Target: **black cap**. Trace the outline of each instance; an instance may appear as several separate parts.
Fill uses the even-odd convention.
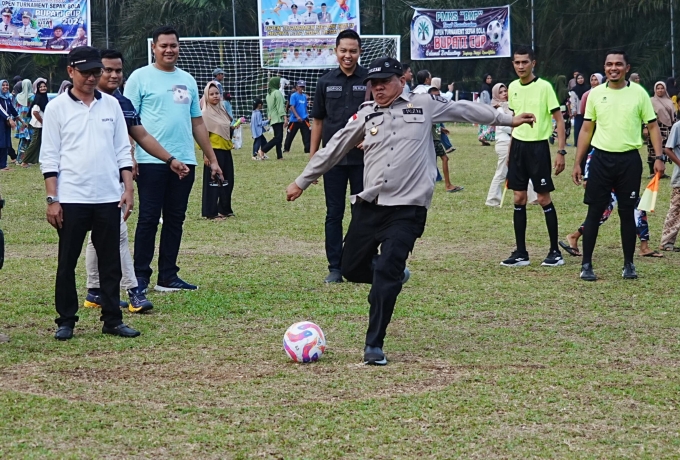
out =
[[[13,15],[13,11],[11,7],[6,7],[2,9],[2,14],[3,16],[7,15],[11,16]]]
[[[87,46],[80,46],[70,51],[67,57],[68,65],[79,70],[88,70],[98,68],[103,68],[99,50],[93,47]]]
[[[365,83],[372,79],[382,79],[389,78],[394,75],[399,77],[403,75],[403,69],[401,63],[396,59],[388,57],[376,59],[370,63],[368,74],[364,80]]]
[[[297,9],[299,7],[295,4],[292,4],[290,8],[292,9],[293,8]]]

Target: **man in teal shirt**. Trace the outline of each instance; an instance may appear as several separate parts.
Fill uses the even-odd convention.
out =
[[[159,250],[158,281],[155,290],[162,291],[194,290],[198,287],[179,279],[177,261],[188,200],[195,177],[196,155],[194,149],[194,139],[209,160],[213,177],[222,175],[209,140],[208,132],[202,120],[197,83],[191,75],[175,66],[179,55],[179,35],[173,27],[163,26],[154,31],[152,45],[155,62],[132,73],[126,85],[124,94],[132,103],[139,114],[146,129],[172,156],[170,161],[175,158],[189,166],[191,172],[181,180],[164,162],[153,157],[139,147],[136,151],[137,173],[137,185],[139,197],[139,217],[135,235],[134,264],[139,290],[145,292],[152,274],[151,263],[154,253],[155,241],[159,220],[163,217]]]

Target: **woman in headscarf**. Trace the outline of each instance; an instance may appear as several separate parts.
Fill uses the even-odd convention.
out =
[[[583,113],[580,109],[581,105],[580,103],[583,96],[590,88],[586,82],[584,76],[579,73],[576,77],[576,83],[569,93],[570,97],[570,111],[574,121],[574,146],[577,147],[578,138],[583,122]]]
[[[274,77],[269,81],[268,88],[268,93],[266,97],[267,111],[269,121],[274,133],[274,137],[262,147],[258,150],[258,157],[263,158],[267,152],[276,146],[277,159],[283,159],[282,150],[284,124],[287,123],[284,97],[280,89],[281,77]]]
[[[498,157],[497,167],[488,192],[485,205],[492,207],[500,207],[503,189],[506,178],[508,169],[507,162],[511,140],[512,127],[497,126],[495,136],[495,150]],[[506,86],[502,83],[497,83],[492,89],[492,99],[491,104],[494,109],[503,114],[511,114],[508,104],[508,91]]]
[[[7,166],[7,156],[11,151],[11,129],[16,127],[15,119],[18,115],[12,103],[12,96],[8,80],[0,80],[0,115],[3,119],[2,128],[0,128],[0,170],[5,171],[10,170]]]
[[[32,129],[30,125],[31,116],[30,109],[32,106],[34,95],[32,92],[32,82],[28,79],[24,79],[21,84],[23,89],[16,96],[16,112],[18,113],[17,126],[15,137],[19,139],[17,163],[21,163],[23,154],[30,142],[32,135]]]
[[[34,81],[32,85],[32,89],[34,94],[38,94],[38,87],[39,83],[43,82],[47,83],[47,81],[45,78],[39,77]]]
[[[33,135],[30,143],[24,155],[22,163],[23,168],[38,163],[41,144],[41,135],[44,111],[48,102],[47,87],[47,82],[43,79],[38,83],[37,88],[31,108],[31,118],[30,125],[33,130]]]
[[[59,89],[57,95],[59,95],[66,91],[72,85],[70,81],[68,80],[64,80],[61,84]]]
[[[654,87],[654,94],[651,98],[652,105],[657,116],[657,121],[662,138],[662,145],[665,146],[669,136],[671,128],[676,120],[676,114],[674,104],[670,97],[665,83],[661,81],[657,81]],[[654,173],[655,152],[651,141],[651,137],[647,135],[648,161],[650,172],[650,177],[654,177]],[[663,177],[668,177],[665,173]]]
[[[566,76],[562,75],[558,75],[555,81],[555,91],[558,101],[561,105],[565,105],[569,98]]]
[[[490,74],[484,74],[479,97],[480,102],[487,105],[491,105],[492,93],[492,87],[493,79]],[[495,127],[486,125],[479,124],[478,139],[483,146],[490,146],[490,142],[495,141]]]
[[[212,81],[206,85],[201,102],[202,117],[208,131],[211,145],[214,151],[219,165],[224,175],[223,181],[219,178],[211,179],[211,171],[207,157],[204,157],[202,216],[208,219],[221,219],[234,216],[231,204],[232,193],[234,185],[234,169],[231,151],[233,147],[230,130],[231,120],[222,103],[222,96],[216,82]]]

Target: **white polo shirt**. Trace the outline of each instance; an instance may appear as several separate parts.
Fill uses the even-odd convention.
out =
[[[40,161],[41,171],[45,177],[57,175],[57,194],[61,203],[80,204],[99,204],[117,202],[121,199],[120,171],[125,168],[131,168],[132,164],[127,128],[123,113],[117,100],[111,96],[95,90],[95,99],[89,107],[73,95],[70,89],[52,100],[46,107],[43,119],[42,142],[40,153]]]

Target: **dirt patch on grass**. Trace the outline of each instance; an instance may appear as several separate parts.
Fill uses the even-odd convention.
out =
[[[469,371],[443,361],[425,360],[409,355],[395,353],[390,356],[390,366],[381,368],[365,366],[359,363],[338,362],[346,359],[335,350],[336,358],[331,357],[313,365],[300,365],[282,360],[245,364],[203,358],[199,364],[192,361],[106,365],[126,358],[113,354],[103,359],[93,359],[71,366],[67,362],[35,363],[14,366],[0,372],[0,388],[40,396],[92,403],[123,403],[146,407],[150,406],[235,407],[293,406],[311,402],[330,403],[377,398],[387,398],[438,391],[467,377]]]

